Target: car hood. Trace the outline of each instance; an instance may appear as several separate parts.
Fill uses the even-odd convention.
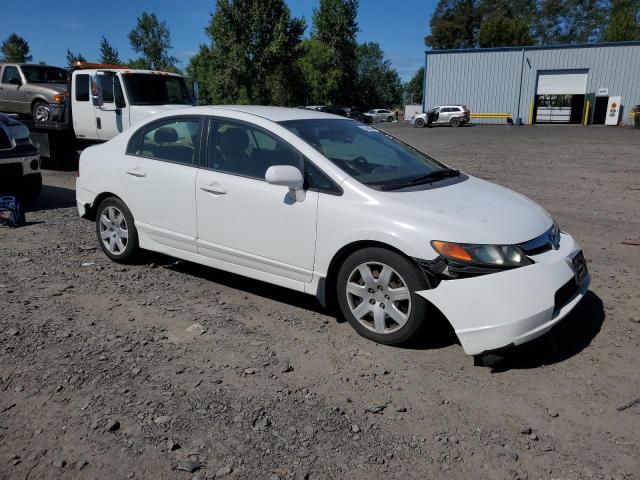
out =
[[[67,89],[67,84],[63,83],[29,83],[29,87],[42,91],[48,91],[58,93],[64,93]]]
[[[429,188],[412,191],[385,192],[395,205],[395,210],[399,207],[411,217],[410,221],[414,224],[422,225],[435,239],[465,243],[504,244],[516,244],[530,240],[544,233],[553,223],[552,217],[541,207],[527,198],[504,187],[473,177],[469,177],[465,180],[448,185],[438,187],[438,182]]]

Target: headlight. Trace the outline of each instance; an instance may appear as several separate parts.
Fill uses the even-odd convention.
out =
[[[513,268],[529,265],[533,262],[528,259],[519,247],[512,245],[490,245],[457,243],[433,240],[431,244],[434,249],[445,258],[464,263],[502,268]]]

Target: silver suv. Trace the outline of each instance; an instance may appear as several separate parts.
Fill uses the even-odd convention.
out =
[[[470,122],[470,112],[468,107],[463,105],[445,105],[432,108],[426,112],[414,116],[411,121],[411,125],[418,127],[423,127],[433,125],[442,125],[447,124],[454,127],[458,127]]]
[[[65,100],[65,92],[67,91],[68,71],[62,68],[35,64],[0,63],[0,112],[7,113],[13,113],[31,116],[35,122],[46,122],[52,119],[53,115],[60,110]]]

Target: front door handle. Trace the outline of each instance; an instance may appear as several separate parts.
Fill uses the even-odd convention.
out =
[[[130,170],[126,171],[127,174],[136,177],[146,177],[146,172],[142,171],[144,170],[137,169],[133,169],[135,170]]]
[[[206,192],[218,195],[226,194],[228,192],[225,188],[218,184],[213,184],[209,185],[205,185],[200,187],[200,189]]]

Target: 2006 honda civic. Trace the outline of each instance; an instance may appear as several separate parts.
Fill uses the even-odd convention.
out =
[[[387,133],[349,119],[310,110],[252,106],[196,107],[161,114],[99,146],[91,147],[82,152],[77,187],[77,206],[81,216],[94,220],[98,243],[111,260],[124,263],[131,261],[140,249],[150,250],[315,295],[324,303],[333,300],[358,334],[383,344],[400,344],[413,336],[440,311],[452,325],[465,352],[472,355],[523,343],[543,334],[573,309],[587,291],[590,280],[584,256],[574,238],[560,230],[546,210],[519,194],[448,167]]]

